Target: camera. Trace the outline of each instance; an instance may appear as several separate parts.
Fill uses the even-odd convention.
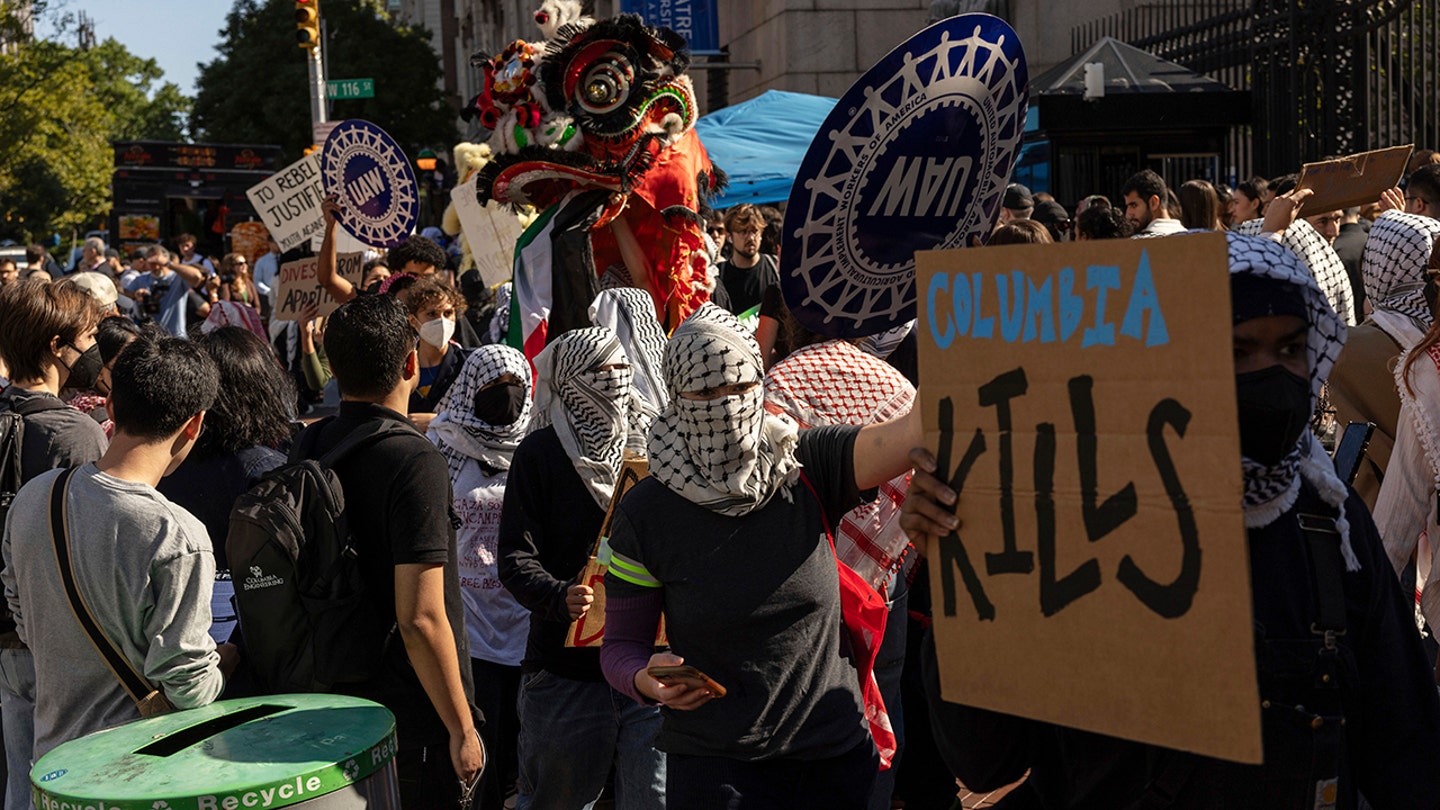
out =
[[[163,281],[155,281],[150,287],[148,293],[144,298],[143,305],[143,311],[147,314],[153,316],[160,313],[162,305],[162,301],[168,290],[172,281],[167,279]]]

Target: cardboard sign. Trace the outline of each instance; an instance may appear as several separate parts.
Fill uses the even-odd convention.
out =
[[[608,571],[609,552],[608,541],[617,506],[626,492],[642,479],[648,476],[648,461],[645,457],[629,456],[623,462],[620,476],[615,486],[612,501],[602,524],[600,535],[578,583],[588,585],[594,589],[594,601],[586,614],[572,624],[565,640],[565,647],[598,647],[602,645],[605,619],[605,576]],[[667,644],[662,616],[656,642],[657,646]]]
[[[451,191],[451,199],[479,273],[486,286],[492,287],[509,280],[513,274],[514,254],[516,244],[524,230],[524,226],[509,206],[492,202],[483,206],[479,203],[476,192],[476,182],[474,178],[457,186]]]
[[[928,549],[942,690],[945,700],[1240,762],[1260,763],[1262,754],[1231,340],[1226,237],[1208,234],[1164,239],[999,247],[918,254],[921,402],[928,446],[936,451],[939,474],[959,495],[960,528]]]
[[[313,303],[318,303],[320,316],[330,315],[340,304],[321,285],[317,278],[318,258],[312,257],[284,263],[280,267],[271,320],[298,321],[305,307]],[[337,257],[337,273],[358,287],[363,273],[364,255],[360,253],[339,253]]]
[[[1362,205],[1378,201],[1383,191],[1396,187],[1404,174],[1413,149],[1413,144],[1366,152],[1328,161],[1305,164],[1296,187],[1314,189],[1314,194],[1304,204],[1301,210],[1302,215],[1308,216]]]
[[[832,337],[856,338],[888,330],[916,317],[915,251],[968,246],[991,231],[1020,148],[1028,102],[1028,69],[1018,36],[1005,21],[987,14],[962,14],[944,20],[919,32],[875,64],[835,105],[808,149],[791,190],[782,235],[780,278],[785,301],[798,320],[812,331]]]
[[[247,197],[265,225],[285,252],[300,246],[323,231],[324,221],[321,206],[324,195],[318,154],[311,153],[247,190]]]
[[[320,154],[324,191],[337,196],[341,203],[339,223],[365,245],[392,248],[402,243],[415,228],[419,209],[417,183],[408,159],[397,143],[377,125],[358,119],[342,121],[328,135]]]

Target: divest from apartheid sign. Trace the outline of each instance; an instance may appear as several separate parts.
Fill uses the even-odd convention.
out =
[[[1261,762],[1261,743],[1235,394],[1226,242],[1222,234],[917,253],[921,396],[927,444],[937,455],[938,473],[959,495],[960,528],[929,549],[937,649],[944,699],[1077,728],[1243,762]]]

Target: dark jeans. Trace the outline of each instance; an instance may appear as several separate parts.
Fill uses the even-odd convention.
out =
[[[459,792],[459,781],[450,759],[448,743],[423,748],[403,749],[398,752],[396,758],[401,806],[405,810],[452,810],[458,806]]]
[[[824,808],[828,810],[866,810],[879,766],[879,758],[872,742],[868,739],[842,755],[824,760],[785,759],[749,762],[719,757],[667,755],[666,806],[688,810],[794,810],[798,808]]]
[[[519,729],[517,707],[521,670],[519,666],[507,666],[473,658],[471,660],[475,691],[475,704],[484,714],[486,721],[479,731],[485,744],[489,761],[477,792],[476,810],[501,810],[507,789],[514,785],[518,772],[518,758],[517,753]]]
[[[890,769],[878,772],[870,802],[870,810],[887,810],[891,807],[897,776],[906,746],[906,725],[901,686],[906,657],[909,593],[903,569],[895,579],[890,591],[890,607],[885,631],[875,664],[875,675],[896,739],[897,747]]]

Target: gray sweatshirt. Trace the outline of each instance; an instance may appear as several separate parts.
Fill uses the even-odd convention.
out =
[[[147,485],[125,481],[100,472],[93,463],[80,467],[72,477],[66,499],[69,542],[80,590],[100,626],[123,655],[179,708],[194,708],[214,701],[224,685],[215,646],[208,634],[215,565],[210,540],[200,521]],[[0,550],[6,567],[0,577],[21,637],[33,651],[36,672],[35,755],[37,759],[62,742],[139,718],[138,710],[75,619],[62,588],[48,524],[50,488],[59,471],[50,471],[22,487],[10,509]]]

